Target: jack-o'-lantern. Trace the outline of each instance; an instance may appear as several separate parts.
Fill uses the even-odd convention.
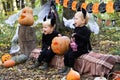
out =
[[[80,74],[76,71],[71,68],[71,69],[67,75],[66,78],[66,80],[80,80]]]
[[[6,61],[11,59],[11,55],[9,53],[5,53],[4,56],[3,54],[1,58],[2,62],[3,63]]]
[[[20,16],[18,20],[19,24],[26,26],[30,26],[33,25],[34,21],[33,12],[32,8],[28,7],[24,7],[26,8],[23,8],[22,13],[21,12]]]
[[[55,37],[52,41],[51,47],[54,53],[61,55],[62,55],[69,49],[70,39],[66,36],[62,36],[58,37]]]

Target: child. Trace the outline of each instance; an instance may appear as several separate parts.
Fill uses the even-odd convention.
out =
[[[39,53],[41,53],[38,58],[38,59],[35,64],[30,67],[31,68],[35,68],[40,66],[40,70],[41,69],[47,69],[49,64],[51,60],[55,55],[55,54],[52,50],[50,46],[51,46],[52,40],[53,38],[59,35],[60,34],[56,31],[55,30],[55,21],[56,23],[55,15],[53,12],[49,13],[48,18],[47,20],[45,16],[44,21],[42,24],[43,28],[42,41],[42,51]],[[40,65],[43,60],[44,62],[43,66],[41,66]]]
[[[89,50],[91,50],[90,40],[90,36],[91,32],[86,26],[86,25],[88,22],[88,16],[86,11],[84,10],[86,9],[82,9],[82,11],[80,11],[76,12],[75,16],[74,17],[74,27],[75,25],[74,33],[72,35],[72,41],[70,42],[73,42],[69,45],[71,46],[70,50],[66,53],[65,52],[64,59],[64,63],[65,67],[57,72],[60,73],[67,74],[69,72],[70,68],[74,68],[75,59],[76,59],[83,54],[85,54],[89,52]]]

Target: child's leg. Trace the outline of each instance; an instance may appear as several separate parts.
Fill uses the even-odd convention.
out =
[[[48,50],[47,49],[46,54],[44,58],[45,64],[44,62],[43,66],[40,67],[40,69],[47,69],[49,66],[49,64],[54,56],[55,56],[55,53],[52,52],[52,50]]]

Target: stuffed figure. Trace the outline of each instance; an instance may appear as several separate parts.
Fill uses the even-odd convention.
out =
[[[22,54],[24,54],[29,57],[29,56],[31,52],[36,46],[36,37],[34,28],[31,26],[34,24],[33,9],[29,7],[24,7],[26,8],[23,8],[19,18],[18,19],[19,24],[20,24],[18,32],[18,41],[20,45],[20,50]]]

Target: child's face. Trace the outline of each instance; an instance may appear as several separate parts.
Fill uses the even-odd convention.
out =
[[[85,19],[84,21],[83,16],[81,12],[77,12],[74,17],[74,23],[75,27],[80,27],[84,25]]]
[[[54,28],[55,27],[51,27],[50,24],[43,24],[43,32],[45,35],[50,34],[53,32]]]

